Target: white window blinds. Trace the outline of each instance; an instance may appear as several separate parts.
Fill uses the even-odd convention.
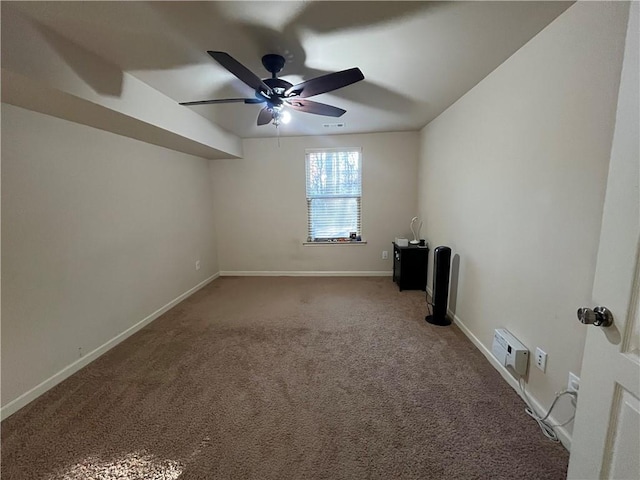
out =
[[[310,241],[319,241],[343,238],[349,238],[351,234],[361,235],[361,201],[362,191],[361,148],[342,148],[338,149],[306,150],[306,192],[308,219],[308,236]]]

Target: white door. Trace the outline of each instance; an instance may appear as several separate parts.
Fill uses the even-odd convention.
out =
[[[594,479],[601,478],[640,479],[640,264],[639,260],[640,220],[640,143],[639,58],[640,53],[639,2],[631,2],[630,12],[617,109],[594,286],[592,307],[599,305],[610,309],[614,318],[614,324],[607,328],[590,325],[585,327],[588,331],[581,374],[581,383],[574,427],[568,475],[571,479]]]

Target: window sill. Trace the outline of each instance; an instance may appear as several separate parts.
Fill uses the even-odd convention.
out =
[[[352,246],[357,245],[364,245],[368,243],[363,240],[360,241],[339,241],[333,242],[329,241],[317,242],[303,242],[303,246],[316,246],[337,245],[341,246],[346,245]]]

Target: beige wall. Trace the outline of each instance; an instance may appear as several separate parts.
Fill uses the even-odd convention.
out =
[[[410,221],[417,205],[417,186],[418,132],[413,132],[348,135],[317,137],[285,137],[280,139],[280,147],[276,139],[250,139],[243,142],[244,159],[211,161],[211,169],[219,238],[218,252],[221,272],[280,272],[293,271],[390,272],[392,268],[391,258],[382,261],[381,254],[383,250],[389,251],[395,236],[408,234]],[[302,246],[307,236],[307,219],[305,195],[305,148],[355,146],[362,147],[363,171],[362,229],[367,245]]]
[[[614,120],[628,5],[617,3],[582,3],[574,5],[421,132],[420,176],[420,213],[425,217],[426,235],[432,245],[450,245],[455,256],[451,305],[460,321],[490,350],[494,328],[506,327],[533,352],[538,345],[548,353],[546,375],[531,365],[527,388],[543,404],[548,407],[555,392],[565,387],[569,370],[579,374],[586,330],[576,319],[576,308],[591,305],[591,295]],[[563,403],[556,417],[568,418],[570,407]]]
[[[240,139],[210,122],[190,109],[178,105],[175,100],[150,87],[135,77],[33,20],[26,18],[16,7],[17,2],[2,2],[0,6],[2,21],[1,37],[2,77],[2,102],[44,113],[176,150],[209,158],[227,158],[242,155]]]
[[[104,344],[218,271],[208,161],[63,120],[2,104],[2,406],[78,361],[81,352],[85,355]],[[201,259],[201,270],[195,271],[196,259]]]

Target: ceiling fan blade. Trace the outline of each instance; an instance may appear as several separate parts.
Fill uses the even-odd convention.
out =
[[[223,99],[207,100],[187,102],[180,102],[179,104],[184,106],[195,105],[211,104],[228,103],[238,103],[242,102],[246,104],[253,104],[262,103],[267,100],[263,100],[256,98],[234,98],[232,99]]]
[[[265,107],[261,109],[257,118],[257,126],[269,124],[273,118],[273,115],[271,110],[270,110],[266,107]]]
[[[358,67],[332,73],[305,81],[293,86],[286,90],[284,95],[288,96],[292,94],[305,98],[317,95],[335,90],[363,80],[364,76]]]
[[[208,54],[221,65],[243,82],[255,90],[265,92],[271,95],[272,91],[271,88],[267,85],[257,76],[243,65],[228,54],[224,52],[214,51],[207,51]]]
[[[313,114],[335,117],[339,117],[346,113],[346,110],[333,106],[296,97],[296,98],[287,99],[285,100],[288,106],[295,110]]]

